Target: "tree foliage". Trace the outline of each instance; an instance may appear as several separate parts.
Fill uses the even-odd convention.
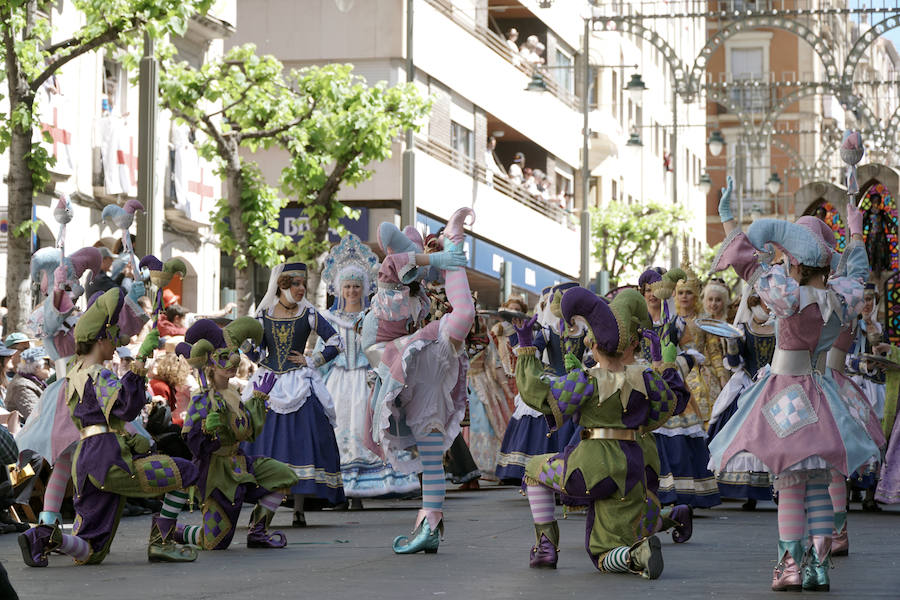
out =
[[[352,74],[352,65],[334,64],[320,67],[308,67],[293,73],[300,96],[309,99],[315,106],[312,116],[282,136],[282,140],[291,157],[291,164],[282,172],[282,186],[290,198],[299,204],[307,218],[307,229],[293,249],[297,257],[308,262],[315,261],[329,246],[327,235],[329,230],[344,233],[339,219],[356,214],[335,198],[342,185],[355,186],[373,176],[373,164],[390,158],[392,142],[401,131],[408,128],[416,129],[430,108],[430,102],[422,98],[411,83],[390,87],[384,82],[368,87],[362,78]]]
[[[256,263],[273,267],[285,252],[312,263],[328,248],[328,230],[343,232],[339,220],[355,213],[335,200],[338,191],[343,184],[356,185],[372,176],[371,164],[389,158],[393,138],[404,128],[416,126],[430,106],[411,86],[366,85],[362,79],[353,75],[350,64],[309,67],[284,74],[283,65],[272,56],[258,56],[252,44],[231,49],[223,58],[195,69],[185,63],[167,63],[159,84],[164,104],[175,116],[205,134],[198,143],[201,155],[216,162],[226,183],[226,195],[218,202],[211,220],[224,252],[232,256],[239,271]],[[289,160],[280,177],[281,194],[264,180],[257,164],[247,156],[257,150],[278,147],[288,151]],[[290,201],[298,203],[307,218],[307,227],[298,243],[289,248],[291,239],[275,231],[280,210]],[[243,311],[241,288],[239,279],[239,305]]]
[[[45,188],[50,181],[50,169],[56,161],[34,136],[40,125],[39,107],[35,101],[40,87],[70,62],[93,51],[106,47],[121,51],[139,41],[144,32],[155,38],[184,33],[191,17],[208,10],[214,0],[72,0],[72,9],[78,14],[67,16],[68,22],[80,24],[70,37],[54,40],[52,23],[48,17],[60,4],[53,0],[0,0],[0,42],[3,46],[3,67],[0,71],[0,81],[6,82],[6,94],[0,93],[0,98],[7,101],[7,109],[0,113],[0,152],[9,152],[8,189],[9,229],[6,282],[10,313],[8,318],[12,327],[20,326],[30,308],[27,280],[30,249],[26,233],[32,229],[26,224],[31,220],[34,192]]]
[[[644,204],[613,201],[604,207],[592,209],[591,231],[594,257],[605,265],[610,274],[611,281],[619,281],[627,270],[639,271],[649,265],[667,242],[684,231],[688,218],[685,208],[679,205],[651,202]]]

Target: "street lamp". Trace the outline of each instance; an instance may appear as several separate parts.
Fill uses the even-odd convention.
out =
[[[531,92],[544,92],[548,90],[546,83],[543,76],[540,72],[536,71],[532,75],[531,80],[525,90]]]
[[[636,103],[641,97],[643,92],[647,90],[647,87],[643,81],[640,73],[634,73],[625,88],[629,95],[632,101]]]
[[[712,181],[707,171],[706,172],[705,168],[700,177],[699,182],[699,186],[704,195],[708,195],[711,189],[712,185]]]
[[[629,138],[626,143],[626,146],[635,147],[642,147],[643,145],[640,137],[638,131],[637,127],[632,127]]]
[[[348,13],[354,7],[355,0],[334,0],[336,6],[338,10],[342,13]]]
[[[710,153],[714,156],[719,156],[724,148],[725,140],[720,130],[714,130],[711,134],[707,142]]]
[[[782,182],[777,172],[772,172],[771,176],[767,182],[767,189],[772,195],[776,195],[780,190]]]

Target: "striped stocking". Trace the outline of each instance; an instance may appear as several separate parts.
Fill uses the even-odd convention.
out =
[[[180,490],[168,492],[163,499],[162,506],[160,512],[160,516],[166,519],[177,520],[180,513],[188,505],[189,499],[189,495],[183,491]]]
[[[62,542],[60,547],[60,551],[72,557],[78,561],[83,562],[87,560],[92,552],[89,543],[76,535],[62,534]]]
[[[50,512],[59,513],[65,494],[68,482],[71,478],[72,460],[72,453],[67,451],[60,456],[55,463],[46,486],[43,505],[43,510]]]
[[[622,546],[613,549],[606,553],[602,560],[601,567],[602,571],[606,572],[629,573],[628,564],[630,554],[630,548],[626,546]]]
[[[453,310],[445,316],[447,320],[447,330],[450,338],[460,342],[465,340],[474,322],[475,310],[466,273],[461,267],[460,269],[453,271],[445,271],[445,291],[449,302]]]
[[[540,524],[550,523],[555,520],[554,510],[555,508],[555,500],[553,491],[543,486],[527,485],[526,492],[534,522]]]
[[[805,485],[801,483],[797,485],[779,489],[779,500],[777,510],[778,521],[779,539],[783,541],[801,541],[803,536],[805,521],[804,499],[805,495]]]
[[[416,439],[420,459],[423,465],[422,480],[422,506],[425,511],[442,511],[445,497],[446,483],[443,465],[443,434],[439,432],[429,432],[425,437]]]
[[[840,532],[846,523],[847,506],[846,481],[843,475],[836,470],[832,470],[832,479],[828,487],[828,491],[834,511],[834,531]]]
[[[203,526],[185,526],[183,533],[183,543],[189,544],[197,546],[202,546],[202,534]]]
[[[267,510],[273,513],[277,510],[284,498],[284,494],[277,492],[270,492],[270,493],[262,497],[257,500],[258,505]]]
[[[828,493],[827,485],[823,483],[815,483],[807,482],[805,497],[809,535],[831,537],[834,524],[834,510],[831,498]]]

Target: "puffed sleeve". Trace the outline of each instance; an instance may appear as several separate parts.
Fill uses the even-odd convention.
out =
[[[649,368],[644,371],[643,375],[646,393],[650,406],[647,419],[643,426],[643,430],[653,430],[663,425],[672,416],[682,413],[690,400],[690,393],[677,367],[667,364],[661,373]]]
[[[217,437],[210,435],[203,430],[203,424],[210,411],[210,400],[207,392],[194,396],[189,404],[182,431],[186,444],[195,458],[207,456],[222,446]]]

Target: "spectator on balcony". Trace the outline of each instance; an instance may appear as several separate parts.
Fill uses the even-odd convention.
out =
[[[493,179],[495,175],[505,177],[506,173],[500,164],[495,154],[495,150],[497,142],[495,136],[490,136],[485,149],[484,161],[486,169],[486,176],[487,184],[493,186]]]
[[[536,35],[530,35],[520,49],[519,52],[522,58],[526,63],[531,65],[536,68],[543,64],[544,60],[541,56],[541,54],[545,48]]]
[[[524,182],[524,173],[523,169],[525,164],[525,157],[523,153],[517,152],[514,156],[513,163],[510,165],[508,173],[510,179],[513,184],[520,185]]]
[[[515,66],[519,66],[521,63],[520,51],[517,42],[519,35],[517,28],[511,28],[507,33],[506,45],[508,46],[512,53],[512,61]]]
[[[527,167],[523,171],[524,178],[522,184],[525,192],[532,196],[539,196],[539,192],[534,172],[531,168]]]

